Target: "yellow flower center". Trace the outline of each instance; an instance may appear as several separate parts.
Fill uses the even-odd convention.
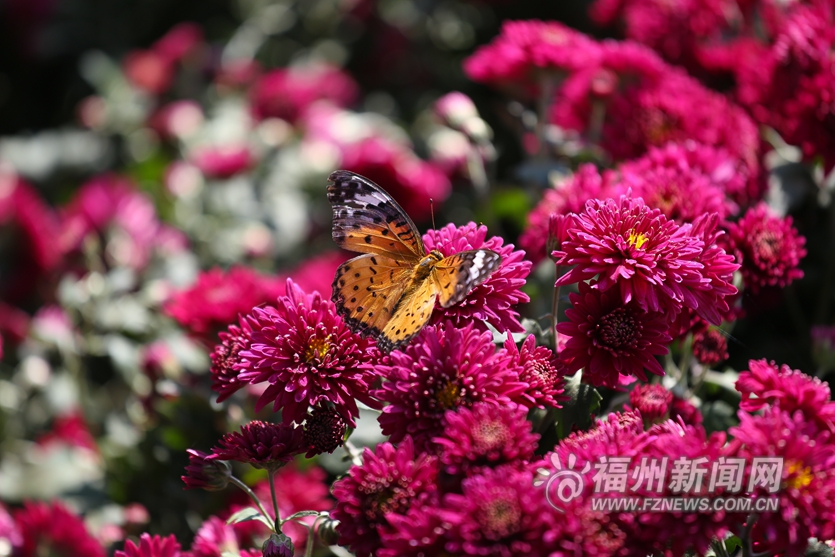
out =
[[[315,338],[310,340],[305,353],[305,360],[309,362],[313,360],[316,357],[323,359],[327,353],[330,347],[330,335],[324,339],[320,338]]]
[[[437,399],[438,401],[444,409],[450,409],[456,407],[460,397],[460,388],[455,382],[447,382],[437,393]]]
[[[637,249],[642,249],[643,245],[647,242],[649,238],[646,234],[640,233],[637,233],[634,229],[629,231],[629,235],[627,241],[630,246],[633,246]]]
[[[786,487],[790,488],[799,489],[808,487],[811,483],[814,476],[810,467],[804,467],[802,462],[798,461],[790,461],[787,468],[789,477],[786,481]]]

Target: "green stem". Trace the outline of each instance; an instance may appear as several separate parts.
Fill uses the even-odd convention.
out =
[[[538,157],[542,159],[548,159],[549,155],[546,134],[548,126],[547,122],[557,84],[556,76],[547,71],[543,71],[540,78],[539,82],[541,90],[538,105],[537,138],[539,145]]]
[[[234,476],[231,476],[229,481],[244,491],[253,501],[257,506],[262,515],[268,520],[270,520],[270,517],[266,510],[263,506],[260,500],[254,492],[245,484],[239,479]]]
[[[315,520],[313,525],[305,524],[309,532],[308,540],[307,540],[304,557],[312,557],[315,544],[315,534],[314,530]]]
[[[268,475],[271,497],[274,511],[275,515],[275,527],[276,531],[280,531],[280,527],[281,523],[277,501],[274,478],[275,470],[269,470]]]
[[[351,459],[351,460],[354,465],[361,466],[362,464],[361,453],[358,448],[351,443],[350,440],[345,440],[343,446],[346,451]]]

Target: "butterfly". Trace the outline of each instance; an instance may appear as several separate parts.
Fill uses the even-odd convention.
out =
[[[486,249],[463,251],[447,257],[437,250],[426,253],[419,231],[408,215],[388,193],[370,180],[348,171],[340,170],[330,174],[327,195],[333,209],[333,239],[342,248],[364,254],[347,261],[338,268],[334,279],[332,297],[338,312],[349,327],[356,332],[376,339],[378,347],[387,352],[405,346],[428,323],[438,298],[442,307],[447,308],[464,300],[471,290],[485,281],[501,264],[501,256],[494,251]]]

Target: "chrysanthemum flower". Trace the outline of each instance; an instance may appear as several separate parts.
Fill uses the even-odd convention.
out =
[[[444,554],[444,548],[447,540],[445,535],[448,525],[442,519],[436,501],[430,504],[418,505],[412,505],[405,514],[390,513],[386,516],[390,527],[380,534],[382,545],[376,553],[377,557],[427,557]]]
[[[114,557],[180,557],[185,553],[181,551],[181,546],[173,535],[162,537],[158,535],[151,536],[150,534],[144,533],[140,535],[139,546],[131,540],[126,540],[123,550],[117,550]]]
[[[523,407],[497,407],[481,403],[469,408],[462,408],[448,411],[445,417],[446,427],[442,436],[434,438],[434,443],[440,447],[439,457],[447,472],[453,475],[471,475],[479,472],[486,467],[495,468],[504,464],[523,464],[532,458],[540,436],[531,432],[531,423],[526,420],[527,409]]]
[[[338,316],[333,303],[316,292],[307,295],[288,278],[287,295],[278,299],[276,307],[255,308],[249,318],[252,328],[250,348],[240,352],[241,359],[239,380],[254,384],[270,382],[256,404],[257,411],[272,402],[274,411],[281,410],[283,423],[302,423],[308,414],[308,408],[328,401],[353,428],[359,414],[356,399],[374,407],[376,403],[368,394],[369,385],[373,380],[371,373],[363,367],[376,352],[372,341],[353,333]]]
[[[742,396],[740,408],[748,412],[754,412],[769,406],[777,407],[791,414],[799,409],[809,421],[818,423],[823,430],[835,429],[835,402],[831,402],[831,394],[829,385],[818,378],[809,376],[784,364],[778,367],[774,362],[763,360],[749,360],[749,370],[741,373],[735,386]]]
[[[533,474],[528,470],[519,470],[505,466],[463,480],[461,494],[451,493],[444,497],[440,512],[445,521],[451,524],[446,551],[458,555],[488,555],[500,557],[509,557],[521,555],[548,555],[551,548],[551,536],[546,536],[546,532],[555,528],[552,512],[541,492],[532,488]]]
[[[729,238],[737,258],[741,263],[741,271],[745,287],[756,293],[767,287],[785,287],[795,280],[803,278],[803,271],[798,268],[800,262],[806,254],[804,246],[805,240],[792,225],[791,217],[780,218],[770,213],[767,204],[761,203],[747,211],[740,221],[729,226]]]
[[[645,369],[657,375],[664,375],[664,370],[654,356],[666,354],[668,350],[666,346],[672,339],[667,332],[667,316],[660,313],[650,313],[639,307],[635,300],[624,304],[616,292],[602,292],[581,281],[578,294],[570,293],[572,307],[565,312],[569,321],[557,324],[558,333],[568,337],[560,356],[568,375],[584,367],[584,380],[594,385],[617,388],[619,375],[634,375],[646,381]]]
[[[278,296],[284,294],[285,288],[284,282],[267,277],[245,267],[233,267],[227,272],[217,268],[201,273],[194,285],[185,290],[175,293],[163,310],[193,335],[201,339],[209,346],[214,346],[217,342],[217,333],[225,329],[241,315],[246,315],[256,306],[267,303],[272,304]]]
[[[7,551],[11,551],[13,555],[16,549],[23,544],[23,538],[13,518],[4,505],[0,504],[0,540],[4,541],[6,544]]]
[[[694,334],[693,343],[693,354],[697,361],[705,366],[712,367],[728,359],[729,355],[726,337],[718,329],[712,328],[706,328]]]
[[[715,245],[717,219],[715,214],[703,216],[693,223],[680,226],[669,220],[657,209],[650,209],[639,199],[622,196],[617,200],[592,200],[587,203],[585,210],[574,218],[575,227],[568,230],[569,236],[558,253],[560,265],[576,265],[573,269],[557,280],[556,287],[598,277],[592,288],[601,291],[617,288],[625,305],[632,301],[646,311],[665,313],[670,319],[686,307],[692,309],[709,322],[718,324],[721,319],[720,311],[727,308],[725,297],[736,292],[731,283],[732,274],[736,267],[722,249]]]
[[[309,458],[317,454],[330,453],[343,444],[348,425],[335,409],[328,406],[316,406],[311,412],[304,425],[304,435],[305,443],[311,447],[306,456]]]
[[[186,475],[180,477],[186,485],[185,489],[203,489],[209,491],[215,491],[224,489],[228,485],[231,474],[231,468],[228,463],[211,458],[212,455],[193,449],[189,449],[186,451],[189,456],[189,465],[185,467]]]
[[[607,197],[612,189],[613,172],[605,172],[601,175],[594,164],[582,164],[572,176],[554,182],[553,187],[546,190],[542,199],[528,215],[528,225],[519,238],[519,246],[525,250],[527,258],[535,264],[551,253],[546,253],[546,243],[549,233],[549,220],[552,214],[564,215],[581,212],[589,199]]]
[[[81,555],[88,557],[105,557],[105,552],[101,545],[88,531],[82,519],[68,510],[60,503],[28,502],[13,514],[22,538],[22,542],[15,557],[37,557],[41,555],[54,555],[60,557],[75,557]]]
[[[390,528],[388,517],[392,514],[405,515],[411,507],[435,500],[437,487],[436,483],[438,468],[436,459],[426,454],[416,455],[411,438],[405,438],[398,448],[387,442],[378,445],[374,452],[366,448],[363,454],[363,465],[350,468],[348,475],[334,483],[333,494],[338,503],[332,513],[333,518],[339,521],[337,528],[341,543],[353,551],[359,557],[366,557],[375,553],[381,544],[380,536]]]
[[[631,405],[638,410],[646,423],[656,423],[664,420],[669,417],[669,412],[673,397],[673,393],[662,386],[658,384],[650,385],[643,384],[635,387],[630,393],[629,397]]]
[[[471,323],[461,328],[448,321],[439,326],[428,326],[404,350],[390,353],[390,362],[374,365],[375,372],[386,379],[382,387],[373,394],[380,400],[387,403],[378,419],[384,433],[395,443],[410,435],[418,448],[429,447],[431,439],[444,431],[445,411],[470,406],[478,402],[485,402],[496,407],[509,405],[527,386],[519,380],[517,369],[508,366],[509,357],[501,351],[497,352],[489,332],[479,333]]]
[[[236,534],[233,526],[218,518],[213,516],[205,520],[197,532],[191,546],[190,555],[193,557],[221,557],[227,554],[238,554],[240,550]],[[260,550],[255,555],[260,555]]]
[[[587,463],[597,462],[600,456],[632,456],[649,441],[649,437],[644,431],[644,424],[640,412],[632,410],[622,412],[613,412],[600,419],[589,429],[585,431],[576,431],[564,438],[560,442],[548,456],[552,465],[557,458],[563,468],[568,464],[572,456],[576,459],[575,469],[579,471]]]
[[[550,349],[544,346],[537,346],[535,337],[531,334],[524,340],[520,349],[513,340],[509,332],[508,337],[504,345],[504,349],[511,358],[509,365],[518,368],[520,381],[529,385],[520,396],[522,404],[527,407],[545,407],[560,408],[559,402],[567,398],[563,393],[565,371],[561,362]]]
[[[734,456],[746,459],[748,463],[744,480],[744,488],[749,486],[754,458],[772,457],[782,459],[782,475],[778,488],[779,505],[777,512],[759,513],[752,536],[757,552],[766,550],[772,554],[801,555],[804,551],[811,536],[825,541],[835,536],[835,452],[830,431],[822,431],[800,412],[790,413],[778,408],[770,408],[761,415],[752,416],[744,412],[739,413],[740,425],[731,429],[730,433],[741,446]],[[770,496],[764,487],[757,487],[754,493],[762,498]]]
[[[227,331],[219,333],[220,343],[216,345],[210,356],[212,363],[210,370],[212,381],[212,389],[219,394],[217,401],[219,404],[248,384],[239,379],[239,371],[235,368],[239,362],[239,354],[249,346],[251,331],[250,325],[246,318],[238,316],[238,325],[232,324],[228,326]]]
[[[703,416],[697,407],[687,400],[674,395],[670,410],[670,419],[675,421],[684,423],[686,425],[697,426],[701,426],[703,422]]]
[[[487,239],[487,227],[472,222],[462,227],[456,227],[450,224],[438,230],[430,230],[422,237],[427,250],[438,250],[446,257],[466,250],[489,249],[498,253],[502,258],[499,268],[490,275],[483,283],[472,290],[462,302],[448,308],[436,308],[430,323],[437,324],[448,319],[456,323],[459,327],[473,322],[479,330],[487,330],[484,320],[501,332],[507,331],[520,332],[524,330],[519,322],[519,314],[514,308],[517,304],[529,302],[529,297],[521,290],[531,269],[531,262],[524,260],[524,251],[515,250],[512,244],[504,245],[502,237],[496,236]]]
[[[304,433],[302,428],[286,424],[273,424],[255,420],[242,426],[240,432],[227,433],[213,450],[212,458],[226,461],[231,460],[247,463],[257,468],[273,471],[293,460],[295,456],[308,450],[309,446],[305,441]]]

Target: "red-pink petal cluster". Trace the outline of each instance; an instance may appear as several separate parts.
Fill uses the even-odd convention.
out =
[[[249,464],[257,468],[273,471],[292,461],[295,456],[307,451],[309,447],[305,440],[303,428],[285,424],[273,424],[255,420],[241,427],[241,431],[228,433],[219,441],[219,446],[214,448],[212,452],[212,458],[219,460],[232,460]]]
[[[508,337],[504,345],[504,349],[511,358],[509,365],[519,368],[519,380],[528,385],[521,396],[524,401],[522,405],[530,407],[540,407],[560,408],[560,402],[568,398],[563,395],[564,379],[566,372],[562,363],[549,348],[542,346],[537,346],[535,335],[529,335],[518,348],[512,337],[508,332]]]
[[[126,540],[123,550],[117,550],[114,557],[181,557],[186,553],[181,551],[181,546],[173,535],[162,537],[158,535],[152,536],[144,532],[140,537],[138,546],[133,540]]]
[[[14,518],[22,538],[22,543],[15,554],[16,557],[38,557],[42,555],[58,555],[64,557],[83,555],[87,557],[105,557],[104,548],[88,531],[82,519],[70,511],[60,503],[26,502],[23,507],[14,513]]]
[[[670,409],[673,399],[673,393],[665,388],[661,385],[657,384],[649,385],[643,384],[635,387],[630,393],[629,397],[631,405],[640,412],[643,419],[648,423],[656,423],[668,419]]]

